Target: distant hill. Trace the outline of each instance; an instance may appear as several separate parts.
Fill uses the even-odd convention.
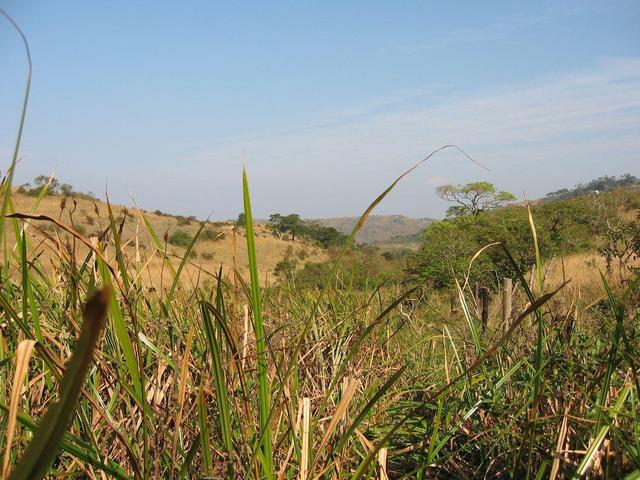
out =
[[[620,176],[603,176],[586,183],[578,184],[573,189],[564,188],[553,192],[549,192],[543,200],[560,200],[609,191],[617,189],[640,189],[640,179],[628,173]]]
[[[357,243],[379,244],[386,243],[396,243],[401,239],[411,240],[427,226],[435,220],[428,218],[413,218],[400,215],[372,215],[368,219],[356,238]],[[349,234],[352,230],[359,218],[357,217],[338,217],[334,218],[326,218],[312,220],[324,226],[332,227],[345,234]]]

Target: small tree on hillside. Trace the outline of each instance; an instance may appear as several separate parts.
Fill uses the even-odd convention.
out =
[[[465,185],[444,185],[436,188],[436,190],[441,199],[458,204],[448,208],[447,212],[447,216],[478,215],[480,212],[498,207],[508,202],[516,200],[514,195],[505,191],[497,191],[494,185],[488,182],[473,182]]]
[[[235,225],[239,227],[243,227],[246,226],[246,217],[244,212],[239,214],[235,223]]]
[[[289,233],[292,240],[295,240],[296,236],[304,231],[304,223],[298,214],[291,214],[284,216],[277,213],[270,216],[267,226],[276,235],[281,238],[284,233]]]
[[[66,183],[64,183],[60,185],[59,189],[61,194],[65,196],[72,196],[74,192],[73,193],[73,188],[70,184]]]
[[[31,191],[31,193],[37,195],[48,185],[48,191],[52,193],[57,193],[59,186],[59,182],[57,179],[49,177],[45,175],[38,175],[34,180],[35,187]]]

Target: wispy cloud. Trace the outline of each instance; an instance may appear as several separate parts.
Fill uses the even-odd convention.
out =
[[[492,170],[489,174],[476,170],[452,154],[445,154],[442,159],[429,166],[429,178],[419,173],[390,198],[383,210],[416,215],[435,214],[444,209],[431,194],[440,177],[456,183],[483,176],[519,194],[524,188],[530,196],[543,195],[559,186],[565,186],[606,172],[613,174],[637,168],[640,148],[640,59],[621,59],[605,62],[590,70],[571,73],[468,97],[451,97],[436,104],[418,100],[414,108],[386,109],[358,109],[355,116],[341,114],[339,121],[313,124],[218,141],[208,149],[181,160],[168,171],[158,170],[153,177],[158,181],[182,179],[192,192],[212,192],[222,202],[237,195],[237,177],[227,173],[239,171],[241,154],[245,151],[256,194],[260,200],[257,204],[264,212],[293,209],[307,216],[350,214],[358,212],[398,173],[434,148],[447,143],[457,143]]]
[[[512,43],[517,42],[521,44],[524,40],[522,36],[524,31],[532,27],[544,26],[555,22],[568,21],[573,17],[589,14],[596,14],[605,12],[613,8],[622,8],[627,11],[638,6],[629,1],[623,0],[616,6],[609,4],[597,4],[585,2],[566,1],[562,2],[556,1],[538,6],[539,10],[536,15],[516,14],[504,15],[487,24],[480,24],[476,26],[447,28],[444,32],[434,28],[427,42],[422,43],[398,44],[390,45],[384,49],[388,51],[399,51],[411,53],[433,50],[439,50],[457,46],[499,41]]]

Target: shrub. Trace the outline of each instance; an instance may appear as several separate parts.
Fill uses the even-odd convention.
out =
[[[211,240],[215,241],[222,240],[225,236],[224,232],[219,231],[212,228],[204,228],[199,237],[199,239],[204,240]]]
[[[210,261],[213,260],[214,256],[214,253],[212,252],[202,252],[201,254],[201,258],[206,261]]]
[[[297,271],[295,275],[295,281],[297,286],[301,288],[320,288],[323,286],[331,272],[332,268],[331,264],[324,262],[307,262],[301,270]]]
[[[274,269],[274,275],[281,279],[288,278],[292,277],[296,269],[297,265],[297,260],[289,256],[285,256],[284,258],[279,261],[276,265]]]
[[[178,229],[171,234],[168,238],[168,242],[173,245],[185,248],[189,246],[194,238],[190,234],[182,230]]]

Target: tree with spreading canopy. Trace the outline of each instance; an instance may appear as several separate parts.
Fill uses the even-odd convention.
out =
[[[281,215],[277,213],[271,215],[267,224],[267,227],[272,230],[272,232],[281,238],[284,233],[289,233],[291,240],[295,240],[297,234],[301,233],[304,227],[304,223],[303,222],[298,214]]]
[[[466,215],[471,215],[476,216],[483,211],[493,209],[503,205],[508,202],[516,200],[514,195],[505,191],[498,191],[494,185],[488,182],[472,182],[465,185],[444,185],[437,187],[436,191],[443,200],[456,203],[457,204],[448,208],[446,215],[456,217]]]

